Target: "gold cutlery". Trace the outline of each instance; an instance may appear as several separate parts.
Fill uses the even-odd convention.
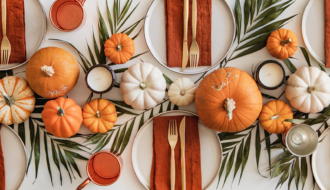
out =
[[[169,144],[171,148],[171,190],[175,190],[175,155],[174,153],[175,147],[177,143],[178,138],[177,129],[177,125],[175,120],[171,120],[169,121],[168,138]]]
[[[183,72],[186,67],[188,62],[188,49],[187,44],[188,28],[188,24],[189,8],[189,0],[184,0],[184,30],[183,47],[182,64],[182,70]]]
[[[185,121],[186,117],[184,117],[181,122],[179,132],[180,136],[181,148],[181,178],[182,186],[182,190],[186,190],[186,178],[185,161]]]
[[[197,21],[197,0],[193,0],[192,7],[192,36],[193,38],[190,49],[190,68],[192,69],[196,69],[198,65],[199,59],[199,48],[196,39]]]
[[[4,64],[6,64],[6,66],[9,62],[9,60],[11,52],[11,46],[6,34],[6,0],[2,0],[2,20],[3,38],[1,44],[1,65]]]

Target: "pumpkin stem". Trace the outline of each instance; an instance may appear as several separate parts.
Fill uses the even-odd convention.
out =
[[[224,107],[226,111],[228,119],[229,119],[229,121],[231,120],[233,116],[232,113],[235,108],[236,108],[235,105],[235,101],[231,98],[226,98],[226,100],[224,102]]]
[[[60,116],[63,116],[65,114],[64,110],[60,107],[57,108],[58,110],[57,114]]]
[[[96,117],[99,118],[101,117],[101,115],[99,111],[96,112]]]
[[[279,118],[279,114],[275,114],[274,116],[269,119],[274,120]]]
[[[182,90],[180,93],[182,97],[183,96],[185,95],[185,91]]]
[[[119,53],[120,51],[121,53],[122,47],[119,43],[116,47],[116,49]]]
[[[293,40],[290,38],[286,40],[283,40],[279,43],[283,46],[285,46]]]
[[[313,94],[311,93],[316,92],[319,90],[314,86],[309,86],[307,89],[308,93]]]
[[[53,73],[54,75],[55,73],[53,68],[54,67],[45,65],[41,67],[41,69],[47,77],[52,77]]]
[[[141,82],[140,84],[140,88],[143,90],[145,90],[147,88],[147,84],[145,82]]]
[[[2,96],[6,99],[5,100],[6,104],[11,107],[15,102],[15,100],[11,97],[4,93]]]

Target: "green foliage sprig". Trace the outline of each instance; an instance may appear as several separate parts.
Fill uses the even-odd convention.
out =
[[[266,47],[268,38],[271,33],[276,30],[283,27],[289,21],[297,15],[291,16],[287,18],[280,20],[276,20],[283,12],[295,2],[294,0],[289,0],[282,3],[278,4],[281,0],[245,0],[243,6],[241,6],[240,0],[236,0],[234,10],[233,9],[235,20],[236,26],[236,30],[235,41],[237,45],[232,52],[232,53],[227,56],[225,60],[221,63],[220,67],[225,67],[229,61],[239,58],[243,56],[251,54],[260,50]]]

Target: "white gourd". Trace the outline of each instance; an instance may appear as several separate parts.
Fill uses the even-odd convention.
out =
[[[154,107],[158,104],[162,102],[165,95],[166,86],[166,82],[161,71],[156,67],[149,63],[139,63],[131,66],[123,73],[120,85],[120,90],[123,95],[124,100],[126,104],[131,105],[134,109],[139,110],[150,109]]]
[[[13,76],[8,76],[0,80],[0,123],[7,125],[15,124],[19,124],[23,122],[28,119],[34,109],[35,105],[35,101],[34,93],[30,87],[25,79]]]
[[[316,67],[303,67],[298,69],[295,73],[290,76],[287,82],[287,86],[285,92],[287,98],[292,106],[302,112],[307,113],[316,113],[321,111],[330,104],[330,78],[327,74]]]
[[[179,78],[174,81],[171,85],[168,91],[169,100],[174,104],[180,107],[183,106],[187,106],[194,102],[195,98],[195,93],[197,89],[195,85],[190,79],[183,77],[184,78]]]

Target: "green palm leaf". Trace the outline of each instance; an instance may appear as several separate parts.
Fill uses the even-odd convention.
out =
[[[232,52],[228,55],[224,61],[225,63],[221,64],[221,67],[225,67],[229,61],[251,54],[258,51],[262,49],[266,46],[268,37],[269,37],[270,33],[280,28],[296,16],[296,15],[276,21],[276,20],[286,9],[292,5],[292,0],[289,0],[279,5],[275,4],[280,0],[244,0],[244,17],[242,20],[242,12],[240,0],[236,0],[234,10],[233,10],[235,18],[236,26],[236,31],[235,40],[237,41],[237,45]],[[242,29],[243,27],[243,37],[241,38]],[[244,23],[241,21],[244,20]]]

